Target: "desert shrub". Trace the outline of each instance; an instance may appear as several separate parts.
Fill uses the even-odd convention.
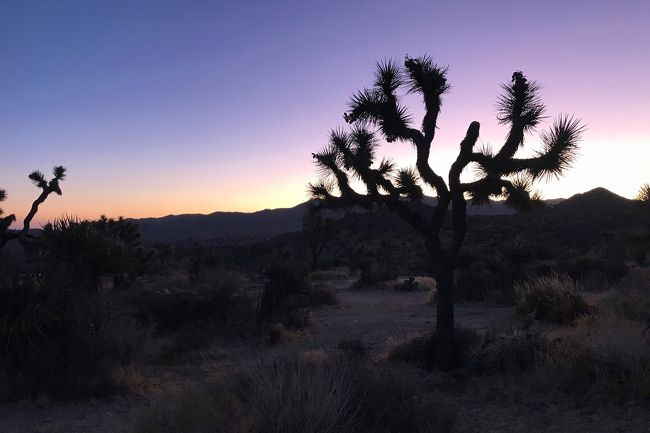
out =
[[[172,333],[188,327],[195,327],[196,323],[213,326],[213,330],[223,329],[235,326],[244,326],[252,322],[254,314],[252,303],[248,297],[241,292],[241,278],[237,274],[223,270],[204,274],[205,279],[202,284],[194,284],[191,290],[178,291],[174,288],[159,287],[156,292],[143,292],[133,297],[131,303],[137,306],[137,311],[136,315],[142,322],[149,321],[155,324],[157,331],[164,333]]]
[[[148,320],[153,322],[156,326],[157,331],[164,333],[176,332],[186,326],[197,322],[208,321],[220,326],[226,326],[232,306],[231,295],[221,292],[200,295],[192,293],[166,293],[146,293],[141,295],[137,315],[140,320],[144,321]]]
[[[567,275],[553,273],[548,275],[536,277],[517,284],[516,289],[518,298],[516,310],[521,316],[559,324],[570,324],[577,318],[590,313],[591,309],[584,300],[577,292],[577,287],[574,281]]]
[[[123,391],[123,384],[116,381],[111,372],[120,367],[133,364],[141,341],[140,328],[130,316],[101,287],[102,278],[136,272],[135,262],[131,262],[139,237],[136,226],[123,220],[114,221],[103,218],[98,221],[81,220],[65,217],[44,226],[42,237],[26,241],[25,256],[14,262],[10,278],[0,277],[0,365],[3,370],[2,397],[6,399],[33,398],[43,394],[52,399],[60,400],[99,397]]]
[[[337,299],[335,293],[331,290],[321,287],[317,287],[311,286],[306,292],[308,306],[314,308],[320,307],[324,305],[337,305]]]
[[[589,256],[582,256],[559,263],[560,270],[568,274],[576,281],[584,281],[588,282],[596,288],[615,283],[619,281],[628,273],[628,269],[623,259],[607,258],[607,259]]]
[[[597,304],[598,308],[605,312],[609,312],[618,317],[634,321],[644,322],[650,324],[650,292],[631,289],[618,289],[610,292],[601,299]]]
[[[626,289],[631,289],[637,291],[641,293],[650,294],[650,267],[635,267],[637,268],[630,269],[629,273],[621,280],[617,286]]]
[[[431,334],[424,334],[404,343],[398,344],[391,348],[387,358],[392,361],[398,361],[415,364],[422,367],[426,366],[429,362],[433,350],[431,346],[433,345]]]
[[[339,341],[337,348],[343,352],[347,356],[353,358],[357,358],[361,359],[366,357],[367,352],[367,348],[360,339],[345,339]]]
[[[433,361],[435,360],[436,338],[435,332],[423,334],[406,343],[399,344],[391,348],[388,354],[388,359],[392,361],[398,361],[412,363],[424,368],[429,369],[433,368]],[[483,338],[474,329],[464,328],[455,328],[455,339],[459,355],[462,361],[465,362],[471,359],[474,353],[481,344]]]
[[[94,290],[100,289],[100,279],[105,276],[112,277],[115,289],[131,281],[146,268],[148,257],[139,242],[140,236],[136,225],[121,218],[117,220],[109,219],[103,216],[98,221],[82,220],[65,216],[43,226],[43,247],[47,252],[48,260],[66,268],[69,273],[75,275],[74,284],[79,288]]]
[[[373,286],[381,282],[397,279],[397,271],[388,266],[382,266],[372,261],[371,262],[363,263],[360,267],[361,272],[359,279],[355,284],[358,287],[362,287]]]
[[[0,338],[4,349],[0,355],[0,362],[4,369],[5,382],[0,385],[4,399],[34,398],[43,393],[50,398],[59,400],[101,397],[122,391],[121,387],[113,379],[111,372],[117,366],[132,362],[137,343],[132,331],[136,328],[104,298],[97,295],[70,293],[60,287],[52,288],[52,281],[32,282],[12,287],[3,286],[0,290]]]
[[[396,431],[405,433],[436,432],[446,433],[452,431],[456,416],[454,410],[442,406],[437,400],[419,394],[416,388],[406,384],[402,377],[390,371],[376,370],[357,362],[351,362],[341,358],[319,360],[286,360],[260,366],[236,379],[218,384],[211,384],[200,390],[193,389],[161,403],[141,415],[136,424],[136,433],[168,433],[180,431],[191,433],[213,432],[246,433],[307,433],[311,432],[362,433],[386,433]]]
[[[307,309],[309,302],[308,285],[306,279],[306,273],[301,269],[285,266],[277,266],[266,272],[268,280],[263,289],[258,309],[258,322],[263,323],[281,323],[290,327],[303,327],[309,323],[309,313]]]
[[[548,345],[536,369],[536,374],[546,387],[556,388],[569,392],[589,392],[592,397],[600,396],[604,398],[621,398],[627,401],[631,398],[650,398],[650,345],[647,337],[644,333],[644,324],[608,315],[597,315],[580,320],[576,326],[560,338],[553,339]]]
[[[520,329],[510,328],[505,333],[487,337],[481,348],[474,353],[471,359],[472,367],[481,373],[493,374],[494,373],[518,373],[531,370],[535,366],[536,362],[545,349],[546,340],[538,334],[526,329]]]
[[[433,398],[422,395],[412,383],[407,383],[402,374],[393,370],[361,369],[355,376],[355,384],[356,398],[360,403],[357,425],[354,432],[363,433],[382,433],[399,432],[404,433],[437,432],[444,433],[452,431],[456,420],[456,411]]]
[[[396,283],[394,286],[395,290],[400,291],[408,292],[421,290],[419,284],[416,280],[414,276],[407,277],[408,278]]]
[[[521,271],[511,264],[509,260],[501,254],[497,252],[496,254],[485,254],[481,260],[473,263],[473,275],[481,280],[472,281],[472,278],[467,281],[461,274],[461,292],[457,295],[461,297],[464,295],[470,298],[481,293],[483,298],[487,298],[500,304],[510,305],[514,305],[516,301],[515,287],[515,283],[522,278]],[[467,287],[468,284],[473,284],[476,283],[478,287]]]
[[[287,361],[256,369],[250,376],[250,403],[252,410],[252,431],[263,433],[291,433],[352,432],[359,405],[353,401],[353,377],[351,369],[334,363],[315,363],[296,361]]]
[[[236,394],[237,387],[229,383],[211,383],[203,387],[198,387],[159,402],[139,416],[134,429],[135,433],[201,433],[212,432],[235,433],[246,433],[250,432],[248,409],[240,396]]]

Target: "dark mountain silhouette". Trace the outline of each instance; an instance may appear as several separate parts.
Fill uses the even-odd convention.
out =
[[[216,212],[209,214],[192,214],[170,215],[158,218],[146,218],[134,220],[138,223],[142,237],[145,242],[162,242],[177,243],[191,240],[202,241],[207,241],[218,244],[249,243],[260,242],[281,234],[301,230],[303,217],[310,203],[305,202],[290,208],[268,209],[255,212]],[[488,206],[468,206],[468,214],[486,216],[511,215],[515,212],[501,201],[494,201]],[[327,211],[329,218],[339,219],[350,213],[364,213],[359,209],[335,212]],[[434,207],[437,197],[424,197],[424,203]],[[546,201],[547,205],[554,205],[563,199],[555,199]]]
[[[584,213],[591,212],[597,212],[602,214],[619,213],[624,210],[630,210],[635,203],[631,200],[627,199],[612,192],[604,188],[600,187],[583,193],[577,194],[559,204],[558,211],[575,211]]]
[[[148,218],[133,220],[138,223],[143,240],[161,242],[177,242],[191,240],[207,240],[218,243],[249,243],[263,240],[278,234],[300,230],[303,216],[307,209],[309,203],[302,203],[292,208],[268,209],[250,213],[240,212],[216,212],[209,214],[193,214],[171,215],[159,218]]]
[[[144,241],[178,243],[192,240],[209,242],[215,244],[246,244],[264,241],[281,234],[298,231],[302,229],[302,219],[310,203],[306,202],[290,208],[268,209],[250,213],[240,212],[216,212],[209,214],[191,214],[173,215],[157,218],[148,218],[133,220],[138,223]],[[584,227],[586,222],[596,221],[598,226],[615,226],[620,218],[623,222],[630,213],[635,213],[634,202],[602,188],[597,188],[590,191],[575,195],[567,199],[551,199],[545,201],[546,207],[527,214],[517,215],[502,201],[494,201],[488,206],[468,206],[468,215],[481,219],[485,217],[508,217],[509,224],[532,224],[533,229],[540,230],[550,223],[573,229]],[[353,219],[358,227],[382,225],[377,221],[372,216],[357,215]],[[330,218],[340,219],[350,214],[363,214],[367,212],[358,209],[335,212],[327,211]],[[424,201],[425,205],[434,206],[437,199],[433,197],[425,197]]]

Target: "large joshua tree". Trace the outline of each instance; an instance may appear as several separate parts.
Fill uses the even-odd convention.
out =
[[[425,240],[432,271],[438,284],[435,363],[439,368],[450,369],[460,362],[454,335],[454,313],[453,300],[454,270],[466,232],[466,207],[468,200],[475,204],[485,204],[491,198],[502,198],[517,210],[526,210],[540,203],[540,196],[532,191],[535,180],[559,176],[572,164],[583,128],[579,121],[570,116],[559,116],[547,132],[541,133],[541,148],[528,157],[517,157],[517,151],[523,146],[525,135],[535,129],[544,117],[545,107],[539,96],[539,84],[526,78],[522,72],[514,72],[511,82],[502,85],[503,91],[497,102],[497,120],[510,128],[504,143],[496,153],[486,147],[476,148],[480,125],[477,121],[471,122],[464,137],[460,142],[458,156],[451,166],[446,180],[430,166],[431,148],[436,132],[443,96],[450,88],[446,77],[447,69],[434,64],[430,57],[406,58],[403,67],[392,60],[378,62],[373,85],[354,94],[344,115],[349,128],[332,130],[327,146],[312,155],[321,173],[321,180],[308,186],[312,196],[320,201],[320,206],[332,208],[359,206],[369,209],[385,205],[410,224]],[[381,137],[387,142],[400,141],[411,143],[416,153],[415,168],[399,168],[389,159],[376,160]],[[425,114],[419,127],[413,126],[412,117],[400,100],[403,93],[418,94],[422,99]],[[431,215],[421,211],[421,207],[413,203],[422,200],[424,186],[434,189],[438,201]],[[441,231],[450,207],[452,232],[448,241],[441,242]],[[471,181],[461,180],[461,174],[468,165],[474,166],[476,175]],[[365,188],[353,188],[352,180],[359,180]]]
[[[59,183],[65,179],[66,169],[62,166],[56,166],[53,170],[51,179],[47,181],[44,174],[39,171],[35,171],[29,174],[29,179],[42,191],[39,195],[33,202],[30,210],[23,220],[22,229],[13,231],[8,229],[12,223],[16,221],[16,216],[12,214],[2,217],[3,212],[0,208],[0,251],[10,241],[27,235],[32,221],[38,211],[40,205],[47,199],[50,194],[55,193],[58,195],[62,194]],[[0,189],[0,201],[4,201],[7,195],[5,190]]]

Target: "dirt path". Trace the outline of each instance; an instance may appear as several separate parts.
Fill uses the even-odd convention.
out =
[[[341,290],[337,296],[340,305],[333,307],[328,307],[315,311],[312,316],[312,324],[310,331],[314,339],[312,344],[313,348],[335,348],[340,340],[349,339],[360,339],[369,350],[372,357],[380,357],[392,343],[411,339],[426,330],[432,330],[435,326],[436,307],[431,302],[431,293],[427,291],[399,292],[392,290]],[[489,328],[496,329],[504,328],[514,323],[513,309],[509,307],[487,306],[483,304],[458,304],[456,308],[456,322],[458,326],[478,329]]]

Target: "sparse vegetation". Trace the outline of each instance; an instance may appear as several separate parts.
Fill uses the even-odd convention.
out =
[[[560,324],[570,324],[579,317],[590,314],[591,309],[579,293],[575,282],[567,275],[554,273],[530,279],[516,285],[516,291],[518,296],[517,307],[517,312],[523,317]]]
[[[455,410],[437,402],[430,396],[418,396],[391,371],[378,372],[364,365],[340,359],[329,359],[321,362],[305,361],[286,361],[258,367],[238,381],[233,381],[227,385],[211,385],[202,390],[179,396],[174,400],[142,416],[138,422],[137,433],[172,433],[182,427],[187,432],[221,431],[249,433],[328,432],[369,433],[399,431],[407,433],[425,432],[438,433],[451,432],[455,421]]]

